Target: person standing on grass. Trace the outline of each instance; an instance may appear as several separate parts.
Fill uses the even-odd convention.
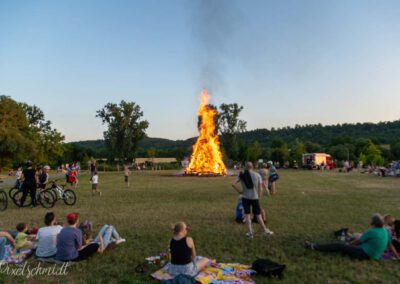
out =
[[[251,217],[251,208],[254,214],[263,230],[265,235],[271,235],[274,233],[266,227],[262,218],[260,205],[259,203],[259,199],[262,193],[262,181],[261,177],[258,173],[253,170],[253,166],[252,162],[246,162],[246,170],[240,173],[237,180],[231,185],[238,193],[244,195],[242,200],[245,214],[245,219],[248,231],[245,235],[249,238],[253,238],[253,233]],[[239,189],[236,184],[241,182],[242,190]]]
[[[92,160],[90,164],[90,172],[91,178],[97,170],[96,167],[96,161],[94,160]]]
[[[37,182],[36,177],[36,173],[34,169],[31,161],[26,162],[26,168],[23,170],[21,179],[23,180],[22,186],[23,190],[23,194],[20,203],[20,207],[23,207],[24,204],[28,193],[29,192],[31,199],[31,206],[34,207],[36,206],[36,188]]]
[[[275,166],[274,166],[272,161],[268,161],[267,163],[268,173],[269,173],[268,180],[268,188],[271,195],[273,195],[277,193],[276,188],[276,179],[277,181],[279,177]]]
[[[97,193],[100,197],[102,193],[98,190],[98,175],[97,171],[95,171],[91,179],[92,189],[92,195],[96,194]]]
[[[194,277],[209,264],[209,259],[203,258],[196,260],[196,251],[193,239],[187,236],[188,234],[188,227],[184,222],[180,222],[174,225],[173,232],[173,236],[170,241],[169,245],[170,259],[170,264],[168,267],[168,272],[174,277],[180,274],[188,275]]]
[[[125,165],[124,168],[124,178],[125,186],[128,187],[129,187],[129,176],[131,175],[131,171],[129,169],[128,165]]]
[[[269,176],[267,166],[265,163],[263,163],[260,170],[259,169],[259,173],[262,179],[262,184],[263,190],[269,197],[270,193],[268,187],[268,178]]]

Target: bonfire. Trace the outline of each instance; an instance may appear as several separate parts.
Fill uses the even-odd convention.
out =
[[[199,136],[196,142],[193,146],[193,150],[189,164],[185,171],[185,174],[202,176],[225,175],[227,171],[222,158],[222,154],[218,137],[216,131],[214,119],[217,114],[217,111],[209,106],[208,102],[210,98],[204,88],[201,94],[201,101],[198,113],[200,119]]]

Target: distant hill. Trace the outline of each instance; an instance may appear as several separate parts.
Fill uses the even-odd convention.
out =
[[[250,144],[257,141],[264,147],[269,147],[274,139],[280,139],[290,144],[296,139],[320,144],[322,146],[337,144],[353,143],[360,139],[370,139],[379,144],[390,144],[400,140],[400,120],[389,122],[372,123],[342,124],[324,126],[321,124],[290,127],[286,127],[274,129],[258,129],[244,132],[239,135],[239,139],[246,144]],[[163,151],[169,151],[179,149],[184,149],[189,150],[195,141],[196,137],[183,140],[174,140],[159,138],[146,137],[138,144],[139,152],[143,152],[152,148]],[[91,149],[96,152],[105,150],[105,145],[104,140],[90,140],[86,141],[72,142],[71,143],[82,147]]]

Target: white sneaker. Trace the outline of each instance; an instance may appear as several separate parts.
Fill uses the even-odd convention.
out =
[[[247,238],[252,239],[253,237],[253,233],[249,232],[247,232],[246,235]]]
[[[266,235],[272,235],[275,233],[267,228],[264,232],[263,234]]]
[[[126,239],[121,238],[119,239],[114,243],[118,244],[116,245],[126,242]]]

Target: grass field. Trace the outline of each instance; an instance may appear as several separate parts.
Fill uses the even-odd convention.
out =
[[[198,254],[216,259],[222,262],[233,262],[250,263],[257,258],[267,258],[287,265],[284,279],[271,281],[260,276],[253,277],[259,283],[398,283],[400,278],[399,262],[352,261],[338,255],[324,254],[304,249],[303,244],[306,239],[324,242],[332,240],[332,232],[342,227],[350,227],[357,231],[366,230],[371,213],[378,212],[400,216],[400,179],[382,178],[355,173],[345,174],[334,172],[300,171],[281,170],[278,185],[278,194],[272,198],[263,198],[261,202],[267,213],[268,225],[276,234],[270,238],[257,234],[253,240],[245,239],[245,226],[234,223],[234,210],[238,194],[229,186],[235,177],[206,178],[186,177],[175,177],[172,172],[135,172],[131,177],[130,189],[124,188],[122,173],[100,173],[99,187],[103,192],[103,197],[91,196],[88,176],[81,176],[77,204],[72,208],[58,202],[53,209],[59,220],[64,220],[65,215],[71,211],[79,212],[82,220],[87,219],[93,221],[96,233],[104,223],[114,225],[127,242],[110,251],[68,268],[68,277],[46,277],[26,279],[0,275],[0,282],[57,283],[154,283],[148,275],[134,273],[134,267],[146,257],[165,251],[171,234],[170,225],[183,219],[190,227],[190,235],[194,238]],[[41,225],[46,210],[42,208],[29,209],[18,209],[11,203],[6,212],[0,212],[0,230],[13,229],[17,222],[26,222],[32,225]]]

